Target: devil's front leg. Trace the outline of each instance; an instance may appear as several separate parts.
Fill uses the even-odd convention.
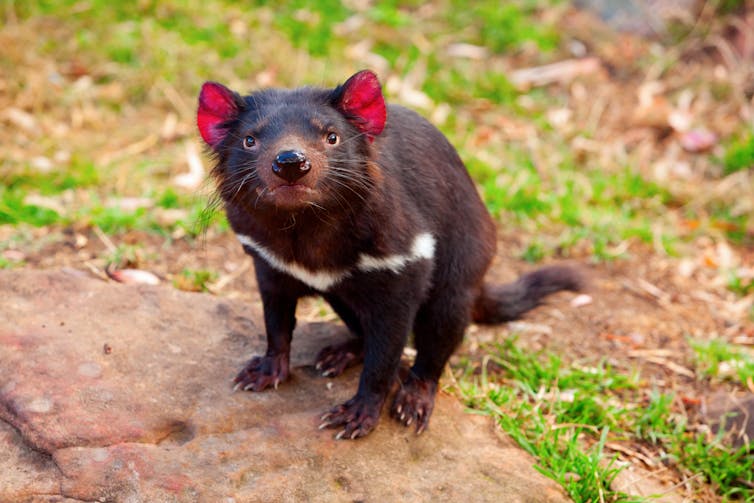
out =
[[[396,374],[416,309],[411,302],[405,302],[406,297],[395,297],[384,299],[372,299],[368,305],[353,310],[359,314],[364,338],[364,367],[361,375],[357,392],[351,399],[322,415],[320,428],[341,428],[335,438],[353,439],[367,435],[374,429],[378,421],[382,407]]]
[[[267,340],[267,348],[264,356],[255,356],[250,360],[234,379],[235,388],[251,391],[261,391],[270,386],[277,388],[278,384],[285,381],[289,377],[290,361],[290,349],[292,334],[296,324],[295,311],[298,299],[304,293],[301,284],[288,276],[273,270],[259,260],[255,260],[258,283],[262,299]]]

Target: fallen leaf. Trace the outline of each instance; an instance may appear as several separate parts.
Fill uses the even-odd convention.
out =
[[[486,47],[464,43],[455,43],[448,46],[447,51],[447,55],[451,57],[466,58],[476,60],[484,60],[489,56],[489,52]]]
[[[580,294],[573,298],[570,303],[571,307],[578,308],[592,303],[593,299],[590,295],[586,294]]]
[[[188,189],[196,189],[202,182],[205,176],[205,172],[203,164],[194,143],[188,142],[186,145],[186,157],[189,170],[188,172],[177,176],[173,179],[175,185]]]
[[[88,243],[88,238],[80,233],[76,233],[74,237],[74,247],[79,250],[85,247]]]
[[[178,122],[178,118],[176,114],[171,112],[166,116],[162,126],[160,135],[162,139],[170,141],[174,139],[177,134],[176,134]]]
[[[59,198],[34,194],[29,194],[23,199],[24,205],[35,206],[52,210],[61,215],[64,215],[66,211]]]
[[[705,129],[693,129],[682,134],[680,138],[680,143],[683,149],[692,153],[700,153],[708,151],[716,145],[718,140],[717,135],[710,131]]]
[[[697,397],[693,397],[685,395],[681,395],[681,401],[687,406],[693,406],[695,407],[701,405],[702,401],[701,399]]]
[[[685,132],[690,129],[693,118],[689,112],[681,110],[672,110],[668,115],[667,119],[668,123],[675,131],[680,132]]]
[[[126,284],[141,284],[156,285],[160,283],[160,279],[154,274],[148,271],[136,269],[132,269],[112,270],[109,266],[104,270],[110,278],[118,282]]]
[[[120,198],[111,198],[106,201],[105,206],[109,208],[115,208],[127,212],[132,212],[142,208],[149,208],[154,206],[154,202],[151,198],[139,197],[124,197]]]
[[[2,252],[2,257],[7,260],[13,262],[18,262],[22,261],[26,258],[26,254],[19,250],[7,249]]]
[[[51,171],[54,167],[53,163],[49,158],[42,156],[38,156],[31,159],[30,162],[31,166],[37,170],[43,173],[47,173]]]
[[[6,108],[4,115],[7,120],[17,127],[31,133],[36,133],[38,129],[37,122],[34,116],[25,111],[15,107]]]
[[[171,226],[180,221],[184,221],[188,219],[188,211],[180,208],[156,208],[153,213],[156,220],[161,226]]]

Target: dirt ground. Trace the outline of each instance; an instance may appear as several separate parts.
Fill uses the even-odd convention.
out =
[[[547,261],[571,263],[581,268],[588,279],[586,297],[568,293],[557,294],[519,323],[491,327],[471,326],[461,354],[476,354],[484,343],[497,341],[513,333],[520,334],[519,342],[530,349],[557,353],[566,361],[586,365],[595,364],[604,359],[618,369],[638,369],[651,386],[675,390],[691,412],[701,406],[705,399],[726,387],[718,381],[713,385],[695,372],[693,352],[688,341],[718,339],[745,345],[754,344],[754,323],[746,316],[752,297],[740,298],[725,288],[716,266],[721,254],[736,253],[744,263],[754,264],[754,251],[710,244],[699,248],[696,257],[674,258],[659,254],[647,247],[635,246],[628,258],[610,262],[592,263],[587,256]],[[260,304],[251,262],[231,233],[217,235],[212,230],[196,240],[163,238],[150,233],[134,231],[122,236],[119,244],[138,243],[140,247],[132,262],[124,262],[120,266],[150,270],[168,284],[185,269],[221,271],[221,275],[209,285],[213,294]],[[91,231],[65,231],[62,236],[50,237],[45,229],[38,229],[40,247],[26,256],[27,267],[88,269],[94,275],[107,279],[103,257],[113,244],[110,239]],[[497,257],[488,276],[491,282],[507,282],[535,266],[526,263],[516,256],[520,239],[512,228],[500,232]],[[308,299],[299,306],[298,316],[301,321],[338,321],[336,317],[320,299]]]
[[[675,405],[700,429],[706,428],[708,411],[754,392],[754,383],[748,382],[748,390],[718,379],[711,382],[697,371],[689,340],[721,340],[749,346],[754,345],[754,324],[747,315],[752,301],[751,297],[741,299],[726,289],[718,273],[717,263],[729,253],[735,253],[743,263],[754,264],[754,251],[747,249],[732,249],[702,240],[694,257],[672,258],[645,246],[634,246],[628,258],[610,262],[592,263],[588,255],[570,257],[567,262],[579,265],[590,280],[585,297],[570,293],[559,293],[519,322],[490,327],[470,326],[464,343],[450,363],[458,363],[462,356],[481,362],[485,353],[485,345],[516,334],[522,347],[559,355],[567,364],[589,367],[604,361],[625,375],[639,371],[645,393],[657,389],[675,394]],[[217,235],[211,230],[196,240],[163,238],[150,233],[132,231],[120,237],[119,244],[139,244],[138,253],[120,266],[150,270],[169,285],[184,269],[221,271],[220,276],[209,285],[215,295],[238,299],[261,306],[251,263],[231,233]],[[51,237],[48,230],[38,228],[37,248],[26,255],[27,268],[82,268],[107,281],[104,257],[113,245],[110,239],[91,230],[69,230]],[[646,461],[659,458],[656,448],[643,443],[628,442],[614,447],[622,459],[652,472],[654,477],[678,487],[677,491],[691,496],[694,501],[719,501],[713,490],[688,482],[689,475]],[[489,276],[491,281],[506,282],[534,267],[517,257],[522,238],[514,229],[501,229],[497,255]],[[302,321],[338,321],[324,302],[318,299],[307,299],[298,306],[298,318]]]

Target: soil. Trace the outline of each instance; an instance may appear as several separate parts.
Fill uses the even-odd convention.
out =
[[[462,355],[480,363],[491,343],[516,334],[519,344],[534,351],[558,354],[568,365],[593,366],[605,361],[618,370],[627,374],[639,371],[646,396],[654,389],[675,393],[675,407],[701,429],[708,425],[708,412],[754,391],[754,383],[748,383],[748,389],[717,379],[713,381],[701,375],[694,363],[694,353],[688,341],[717,339],[754,346],[754,324],[747,315],[753,299],[741,299],[726,289],[719,277],[717,266],[718,256],[732,253],[745,263],[754,263],[754,252],[746,249],[728,250],[704,241],[698,245],[696,257],[672,258],[645,247],[635,246],[627,258],[610,262],[590,263],[589,256],[571,257],[568,261],[581,267],[590,281],[584,298],[568,293],[557,294],[519,322],[497,326],[470,326],[466,339],[451,363],[458,363]],[[123,236],[119,243],[139,244],[141,251],[133,262],[124,262],[120,266],[149,270],[167,282],[179,277],[183,269],[221,271],[221,275],[210,286],[218,296],[238,299],[261,311],[261,302],[254,279],[253,266],[231,233],[217,234],[211,231],[197,239],[168,239],[148,233],[131,232]],[[39,242],[49,242],[26,256],[27,267],[87,269],[93,274],[106,279],[104,255],[111,244],[91,231],[65,231],[62,239],[45,239],[44,230],[39,230]],[[489,274],[490,281],[505,282],[534,267],[515,257],[523,239],[512,229],[502,229],[498,245],[498,255]],[[653,471],[666,483],[680,484],[691,475],[656,465],[644,466],[642,454],[651,458],[658,454],[651,445],[628,443],[622,447],[621,458]],[[299,305],[298,316],[302,322],[337,321],[337,317],[322,300],[311,298]],[[693,490],[694,499],[718,501],[712,488],[701,489],[697,486]]]

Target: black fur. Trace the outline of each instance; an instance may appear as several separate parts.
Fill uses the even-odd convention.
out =
[[[284,262],[294,263],[314,272],[348,271],[347,275],[328,288],[318,289],[279,269],[251,245],[244,248],[253,257],[263,302],[268,344],[266,355],[252,359],[235,379],[240,387],[257,391],[284,381],[289,375],[288,361],[297,300],[306,295],[323,294],[356,338],[345,345],[324,348],[316,364],[325,375],[336,375],[363,358],[364,364],[356,396],[323,416],[323,426],[341,428],[339,437],[356,438],[372,431],[396,374],[403,349],[412,332],[418,357],[392,402],[391,414],[404,424],[415,424],[418,432],[425,430],[432,411],[438,378],[473,317],[480,322],[497,322],[515,318],[538,304],[550,292],[579,287],[578,275],[566,268],[542,269],[504,287],[483,286],[483,278],[496,249],[495,227],[455,149],[438,130],[414,112],[398,106],[388,106],[384,131],[380,122],[380,102],[370,101],[374,75],[363,71],[333,90],[310,88],[260,91],[243,98],[225,89],[234,108],[222,122],[212,122],[224,102],[214,109],[209,97],[200,96],[200,110],[223,135],[221,142],[211,145],[218,162],[213,172],[233,231],[251,238]],[[413,260],[398,272],[390,270],[366,271],[355,268],[361,256],[384,257],[408,253],[417,234],[430,233],[435,239],[434,258]],[[278,152],[292,149],[303,152],[311,163],[311,170],[296,187],[273,175],[271,167]],[[326,141],[329,133],[336,132],[340,143],[331,145]],[[200,120],[204,138],[214,138]]]
[[[562,266],[550,266],[525,274],[512,283],[501,285],[485,285],[481,294],[476,300],[473,316],[473,320],[478,323],[489,324],[496,324],[517,319],[526,312],[540,305],[544,297],[561,290],[580,291],[583,287],[583,278],[574,268]]]

